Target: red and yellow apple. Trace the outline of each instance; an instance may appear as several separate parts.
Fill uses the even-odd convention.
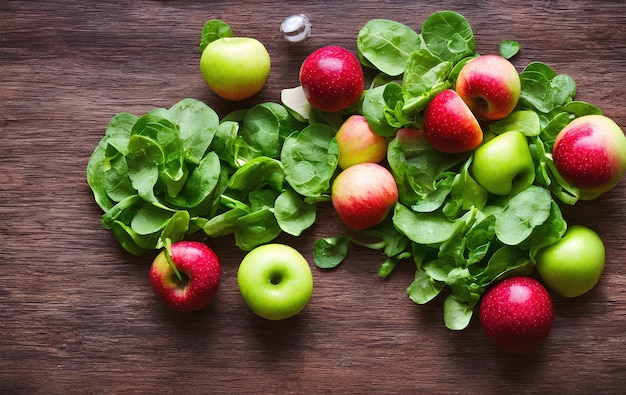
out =
[[[300,83],[311,106],[326,112],[334,112],[344,110],[359,100],[364,90],[364,74],[358,58],[347,49],[337,46],[325,46],[311,53],[302,63],[299,74]]]
[[[339,217],[347,227],[356,230],[362,230],[375,226],[383,221],[398,200],[398,189],[393,175],[384,167],[375,163],[361,163],[349,167],[341,172],[333,182],[331,189],[331,199],[333,206]]]
[[[626,169],[626,137],[618,125],[611,119],[603,115],[586,115],[575,119],[563,128],[556,137],[552,152],[554,163],[558,172],[567,182],[581,191],[580,200],[591,200],[610,190],[616,186],[622,178]]]
[[[365,117],[361,115],[352,115],[341,125],[335,136],[339,147],[339,151],[338,164],[341,169],[345,169],[353,165],[366,162],[379,163],[385,158],[387,151],[387,141],[384,137],[379,135],[372,131]]]
[[[201,54],[200,67],[203,77],[208,85],[217,95],[228,100],[238,101],[251,97],[260,91],[266,83],[270,73],[271,65],[269,53],[263,44],[254,38],[244,37],[223,37],[209,43]]]
[[[519,100],[521,91],[521,85],[519,74],[513,65],[506,59],[498,55],[483,55],[470,60],[460,71],[456,81],[455,90],[472,111],[478,119],[488,121],[499,120],[510,114],[516,106]]]
[[[423,122],[423,129],[427,140],[432,147],[437,150],[446,153],[459,153],[473,150],[481,144],[483,139],[483,133],[480,124],[468,106],[454,90],[448,89],[437,94],[430,102],[424,111]]]

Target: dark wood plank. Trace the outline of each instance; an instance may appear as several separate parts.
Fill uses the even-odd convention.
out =
[[[626,182],[598,200],[563,209],[568,222],[585,224],[599,231],[607,246],[607,266],[598,288],[577,299],[557,298],[554,330],[543,346],[526,356],[502,355],[486,341],[476,320],[464,332],[451,332],[443,326],[440,301],[418,307],[406,297],[405,289],[413,277],[413,268],[405,264],[384,282],[375,275],[381,257],[366,249],[354,248],[347,262],[329,273],[314,268],[315,292],[310,304],[298,317],[282,322],[266,322],[249,312],[236,287],[236,269],[243,255],[229,238],[209,243],[223,260],[224,276],[218,296],[208,308],[192,315],[169,312],[152,294],[147,275],[152,256],[132,257],[121,250],[111,234],[100,227],[100,214],[85,180],[85,165],[112,115],[124,111],[142,114],[154,107],[168,107],[185,96],[204,100],[222,115],[237,107],[278,100],[280,89],[298,85],[298,66],[308,53],[324,44],[339,44],[355,51],[357,31],[371,18],[392,18],[418,29],[426,16],[444,8],[460,12],[470,20],[481,53],[497,52],[500,39],[514,39],[522,43],[522,51],[513,63],[520,69],[533,60],[543,61],[578,82],[578,98],[598,105],[622,127],[626,127],[624,96],[626,89],[626,5],[621,1],[473,1],[459,2],[372,1],[346,2],[202,1],[3,1],[0,5],[0,247],[0,391],[4,393],[151,393],[187,391],[193,393],[331,393],[370,392],[484,393],[507,392],[615,393],[626,384],[625,337],[626,287],[624,235],[626,231]],[[254,36],[266,44],[273,59],[272,73],[265,89],[258,96],[237,105],[219,99],[207,89],[198,70],[198,39],[205,20],[218,17],[230,23],[236,34]],[[331,207],[324,206],[317,225],[300,238],[280,237],[312,260],[311,246],[316,237],[336,235],[340,230]],[[305,43],[291,44],[282,40],[278,28],[284,16],[303,12],[313,21],[313,35]]]

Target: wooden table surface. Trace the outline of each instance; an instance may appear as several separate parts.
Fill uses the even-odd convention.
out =
[[[501,39],[519,40],[523,49],[513,62],[519,70],[532,61],[541,61],[578,82],[578,99],[595,104],[624,128],[626,124],[626,3],[620,0],[498,1],[280,1],[21,1],[3,0],[0,6],[0,346],[0,394],[193,393],[417,393],[616,393],[626,385],[626,248],[626,181],[599,199],[563,209],[566,221],[593,227],[605,241],[608,262],[598,287],[575,300],[555,297],[555,323],[551,334],[541,347],[524,356],[499,353],[486,339],[476,319],[462,332],[444,328],[441,299],[424,306],[415,305],[405,294],[415,272],[411,263],[402,265],[384,282],[376,274],[381,255],[355,246],[346,262],[334,271],[320,271],[312,262],[312,242],[320,236],[335,236],[340,228],[331,207],[322,204],[319,222],[302,236],[278,239],[299,249],[311,263],[315,284],[313,299],[299,316],[275,323],[256,317],[240,299],[235,273],[244,254],[235,247],[232,237],[208,241],[222,259],[224,272],[220,290],[210,306],[194,314],[171,312],[154,296],[147,277],[152,254],[137,258],[121,250],[111,232],[100,228],[100,213],[84,177],[87,162],[113,114],[125,111],[141,115],[155,107],[169,107],[186,96],[202,100],[223,115],[233,109],[267,101],[279,101],[281,89],[298,85],[298,68],[308,53],[326,44],[339,44],[356,52],[356,33],[370,18],[391,18],[418,29],[429,14],[446,8],[462,13],[471,23],[480,53],[496,52]],[[266,44],[274,63],[269,81],[261,94],[239,104],[228,103],[211,93],[200,76],[198,42],[204,21],[218,17],[231,25],[236,35],[256,37]],[[313,35],[301,44],[286,43],[278,30],[282,19],[294,13],[305,13],[313,23]]]

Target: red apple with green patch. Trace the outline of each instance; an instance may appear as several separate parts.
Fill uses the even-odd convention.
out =
[[[437,150],[446,153],[459,153],[471,151],[480,145],[483,140],[483,134],[482,129],[478,121],[468,106],[454,90],[448,89],[437,94],[430,102],[424,111],[423,120],[423,129],[427,140],[432,147]]]
[[[251,97],[260,91],[266,83],[270,74],[271,64],[269,53],[263,44],[254,38],[246,37],[223,37],[209,43],[203,51],[200,60],[200,67],[203,77],[208,85],[217,95],[228,100],[238,101]]]
[[[358,58],[347,49],[337,46],[325,46],[311,53],[302,63],[299,74],[300,83],[311,106],[323,111],[330,112],[340,111],[348,108],[359,100],[364,90],[364,74]]]
[[[221,280],[221,267],[219,259],[212,249],[202,242],[192,241],[180,241],[171,245],[169,252],[165,249],[159,253],[152,263],[150,270],[150,282],[156,295],[168,306],[179,311],[194,311],[205,307],[211,300],[217,291]]]
[[[338,164],[340,168],[345,169],[356,164],[369,162],[374,163],[379,163],[385,158],[387,151],[387,141],[384,137],[379,135],[372,131],[365,117],[361,115],[352,115],[343,123],[335,135],[339,148]]]
[[[393,175],[384,167],[375,163],[361,163],[349,167],[341,172],[333,182],[331,189],[331,199],[333,206],[339,217],[347,227],[356,230],[362,230],[375,226],[383,221],[398,200],[398,189]]]
[[[478,119],[488,121],[498,120],[507,117],[515,108],[519,100],[521,91],[521,85],[519,74],[511,62],[498,55],[484,55],[473,59],[463,66],[457,78],[455,90],[472,111]]]
[[[580,200],[591,200],[614,188],[622,178],[626,169],[626,137],[618,125],[611,119],[603,115],[586,115],[575,119],[563,128],[556,137],[553,147],[552,156],[558,173],[571,185],[579,189],[581,193]]]
[[[552,298],[544,286],[533,277],[516,276],[504,279],[489,288],[483,296],[480,305],[480,323],[485,334],[496,346],[505,351],[513,353],[526,353],[539,345],[550,333],[553,323],[554,308]]]

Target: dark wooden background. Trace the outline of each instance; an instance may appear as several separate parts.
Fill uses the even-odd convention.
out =
[[[100,228],[100,214],[85,180],[85,166],[112,115],[124,111],[140,115],[155,107],[168,107],[186,96],[201,99],[221,113],[265,101],[278,101],[281,89],[298,85],[298,68],[306,55],[320,46],[337,43],[355,51],[357,30],[372,18],[390,18],[419,29],[425,17],[438,10],[451,9],[466,15],[474,31],[480,53],[496,52],[501,39],[519,40],[523,50],[513,61],[519,69],[537,59],[578,82],[578,99],[595,104],[622,126],[626,128],[626,3],[620,0],[434,1],[367,0],[355,2],[305,1],[22,1],[2,0],[0,10],[0,394],[193,393],[615,393],[626,385],[626,281],[624,235],[626,228],[626,182],[595,201],[564,208],[567,221],[591,226],[604,238],[608,264],[597,288],[576,300],[555,297],[555,323],[551,335],[540,348],[525,356],[502,354],[486,340],[476,319],[464,331],[454,332],[443,327],[441,299],[423,307],[413,304],[404,293],[413,276],[413,265],[405,264],[384,282],[375,273],[382,257],[368,250],[353,247],[350,258],[334,271],[322,272],[312,264],[311,245],[318,236],[335,236],[341,229],[331,208],[323,205],[318,223],[302,237],[279,239],[299,249],[312,265],[316,291],[308,307],[298,317],[280,322],[265,321],[249,311],[237,291],[236,271],[243,254],[229,237],[209,242],[222,259],[225,276],[213,304],[199,313],[180,314],[167,310],[153,294],[147,277],[152,255],[136,258],[122,251],[111,233]],[[257,97],[236,105],[221,100],[208,90],[199,72],[199,35],[205,20],[219,17],[231,25],[236,35],[256,37],[267,45],[274,65],[266,88]],[[291,44],[283,40],[278,29],[285,16],[304,12],[313,23],[313,34],[305,43]]]

